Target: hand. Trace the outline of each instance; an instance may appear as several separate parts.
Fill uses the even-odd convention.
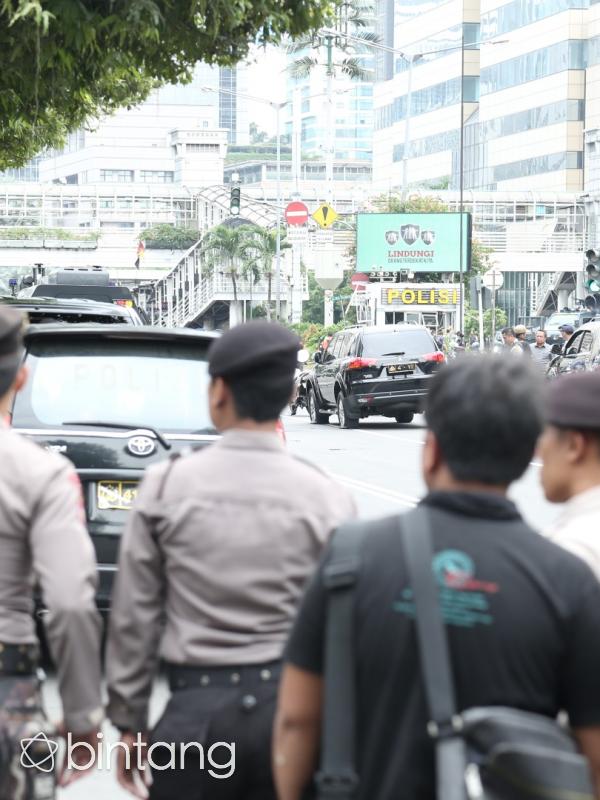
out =
[[[85,732],[76,734],[68,731],[63,724],[58,726],[58,734],[65,738],[71,733],[71,742],[67,741],[67,750],[58,774],[58,786],[65,787],[84,777],[97,767],[100,740],[98,737],[99,729],[95,729]]]
[[[121,735],[121,746],[117,746],[117,780],[119,785],[135,797],[144,800],[148,797],[147,788],[150,782],[150,772],[146,757],[146,738],[144,734],[140,736],[143,746],[139,744],[137,734],[126,732]]]

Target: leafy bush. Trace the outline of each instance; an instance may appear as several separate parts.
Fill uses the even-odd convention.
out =
[[[15,240],[38,239],[54,239],[64,241],[98,241],[100,234],[94,231],[83,232],[57,228],[32,227],[0,227],[0,239]]]
[[[194,229],[179,227],[164,223],[146,229],[140,234],[139,239],[144,241],[147,248],[152,249],[187,250],[199,241],[201,237],[200,231]]]

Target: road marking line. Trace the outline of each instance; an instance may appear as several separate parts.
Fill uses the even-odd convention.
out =
[[[362,433],[370,435],[395,441],[396,442],[400,441],[404,444],[406,443],[415,445],[422,446],[426,443],[422,440],[418,440],[411,438],[401,438],[390,434],[386,434],[379,432],[368,430],[363,429]]]
[[[412,507],[416,506],[419,501],[418,497],[407,495],[378,486],[354,479],[335,473],[330,473],[331,477],[350,488],[365,492],[370,493],[387,500],[391,500],[400,504]]]

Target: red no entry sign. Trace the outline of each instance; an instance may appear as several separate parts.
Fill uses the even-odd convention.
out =
[[[288,225],[302,225],[307,223],[308,221],[309,214],[307,206],[303,203],[299,201],[295,201],[288,204],[285,210],[285,219]]]

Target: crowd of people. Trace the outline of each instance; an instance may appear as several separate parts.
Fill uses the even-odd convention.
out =
[[[115,777],[132,795],[157,800],[294,800],[337,797],[359,800],[432,800],[436,795],[436,725],[432,728],[415,622],[420,610],[402,533],[423,524],[431,532],[432,562],[452,667],[457,710],[502,706],[552,719],[566,713],[576,747],[586,760],[592,797],[600,798],[600,532],[600,373],[577,374],[544,385],[532,359],[493,355],[461,358],[442,368],[432,381],[425,408],[427,427],[421,467],[428,494],[411,513],[358,524],[354,498],[318,467],[293,456],[277,434],[277,422],[291,395],[300,342],[277,323],[254,322],[232,328],[213,344],[209,354],[209,409],[221,438],[212,446],[148,468],[123,537],[107,636],[104,671],[108,694],[107,716],[121,734]],[[94,605],[95,567],[75,473],[63,456],[43,452],[5,426],[0,432],[0,730],[5,745],[0,762],[0,800],[52,798],[54,789],[34,787],[35,771],[19,769],[18,735],[44,724],[39,691],[32,589],[39,582],[46,606],[46,636],[56,664],[65,717],[60,729],[81,743],[71,754],[76,768],[57,776],[63,784],[84,776],[103,721],[101,681],[101,624]],[[541,480],[548,500],[566,505],[550,531],[533,531],[507,493],[528,468],[537,448],[542,461]],[[17,311],[0,308],[0,415],[8,419],[14,394],[27,382],[22,365],[22,321]],[[328,629],[335,597],[352,605],[337,639],[352,637],[352,652],[332,681]],[[347,762],[331,756],[324,731],[340,713],[339,692],[352,676],[352,702],[343,708]],[[153,684],[162,663],[172,695],[158,723],[151,730],[148,710]],[[235,753],[234,769],[219,769],[217,754],[228,742]],[[134,764],[127,756],[140,738],[145,742],[144,758]],[[347,556],[342,565],[332,560],[332,532]],[[212,769],[202,768],[194,743],[213,756]],[[511,353],[519,342],[517,330],[505,336]],[[352,594],[335,595],[350,582]],[[453,719],[450,737],[460,736]]]

